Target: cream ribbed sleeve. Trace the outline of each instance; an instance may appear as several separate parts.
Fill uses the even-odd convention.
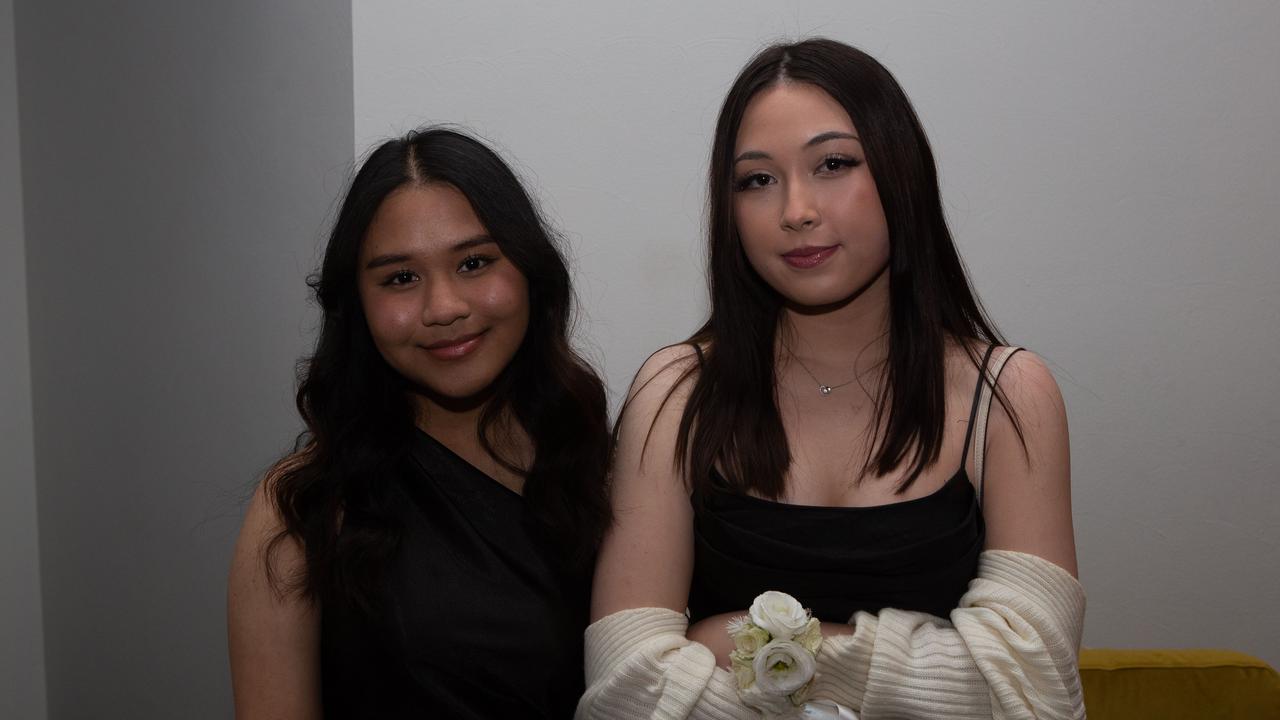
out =
[[[626,720],[646,718],[677,720],[688,718],[711,720],[759,719],[759,713],[743,705],[738,698],[736,685],[730,672],[716,666],[714,654],[707,648],[686,638],[688,621],[684,614],[661,608],[636,608],[614,613],[591,624],[586,631],[586,692],[578,705],[575,719]]]
[[[1067,571],[1034,555],[1000,550],[982,552],[978,573],[948,622],[926,614],[887,609],[876,615],[861,612],[854,617],[855,634],[827,638],[819,654],[814,697],[833,700],[858,711],[862,720],[889,718],[1078,719],[1086,717],[1077,662],[1085,605],[1083,588]]]
[[[827,637],[818,657],[818,676],[811,697],[836,701],[857,711],[862,720],[943,718],[1084,719],[1083,697],[1077,665],[1085,602],[1082,586],[1065,570],[1036,556],[1010,551],[985,551],[980,558],[978,574],[948,622],[926,614],[888,609],[877,615],[858,613],[854,635]],[[668,609],[641,608],[618,612],[593,623],[586,632],[586,690],[575,717],[625,720],[639,718],[730,720],[760,716],[740,703],[732,675],[717,666],[710,650],[685,638],[687,618]]]

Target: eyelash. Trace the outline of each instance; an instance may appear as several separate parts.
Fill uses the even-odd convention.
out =
[[[459,270],[463,272],[462,268],[471,263],[481,263],[478,267],[463,271],[468,273],[475,272],[486,267],[498,258],[492,256],[476,254],[467,257],[463,259],[459,266]]]
[[[855,168],[862,164],[861,160],[847,156],[833,154],[825,157],[818,166],[818,170],[833,173],[842,169]],[[772,180],[770,176],[764,173],[753,173],[736,180],[733,187],[735,191],[740,192],[764,187],[764,185],[753,185],[752,183],[762,178]],[[834,168],[827,168],[826,166],[833,163],[838,166]]]
[[[416,275],[412,271],[403,268],[394,272],[385,278],[380,284],[385,287],[392,287],[404,285],[416,279]]]
[[[459,272],[466,274],[474,273],[486,267],[498,258],[492,256],[476,254],[464,258],[459,264]],[[417,279],[417,275],[412,271],[406,268],[401,268],[385,278],[380,284],[385,287],[394,287],[404,285]],[[468,264],[479,263],[479,265],[470,269],[465,269]]]
[[[821,162],[820,167],[826,169],[827,164],[835,163],[839,167],[832,169],[828,169],[828,172],[834,172],[843,168],[853,168],[861,165],[861,160],[848,156],[832,154],[825,157]]]
[[[765,185],[752,185],[752,182],[762,178],[766,180],[772,179],[764,173],[754,173],[736,180],[733,187],[734,191],[741,192],[762,187]]]

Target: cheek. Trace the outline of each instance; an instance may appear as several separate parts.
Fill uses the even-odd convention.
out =
[[[778,230],[778,214],[771,206],[767,197],[758,192],[753,195],[736,198],[733,204],[733,221],[744,244],[755,244],[758,239],[766,237],[770,230]],[[774,218],[772,224],[768,221],[770,217]]]
[[[831,204],[836,222],[854,238],[861,240],[870,250],[882,249],[887,253],[888,237],[887,224],[878,194],[873,186],[862,186],[846,194]]]
[[[362,293],[362,303],[366,321],[375,344],[385,351],[386,346],[404,342],[412,338],[415,327],[416,313],[411,299],[408,295],[396,296],[388,296],[376,293]]]
[[[526,279],[513,267],[507,266],[503,273],[494,275],[492,282],[487,283],[481,296],[481,301],[488,316],[494,321],[511,322],[513,330],[518,330],[521,337],[527,325],[529,313],[528,289]]]

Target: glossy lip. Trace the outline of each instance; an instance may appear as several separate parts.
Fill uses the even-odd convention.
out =
[[[483,338],[485,331],[464,335],[441,341],[423,347],[433,356],[442,360],[458,360],[472,353],[478,346]]]
[[[839,249],[839,244],[830,246],[803,246],[790,251],[782,255],[783,260],[789,265],[798,269],[807,269],[815,267],[823,263]]]

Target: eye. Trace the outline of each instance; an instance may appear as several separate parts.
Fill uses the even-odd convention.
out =
[[[742,191],[764,187],[773,183],[774,179],[770,176],[764,173],[755,173],[746,175],[735,180],[734,187],[735,191]]]
[[[457,271],[463,273],[469,273],[477,271],[493,263],[496,259],[495,257],[483,255],[471,255],[462,260]]]
[[[388,276],[382,281],[381,285],[386,286],[402,286],[413,282],[418,279],[417,275],[413,272],[407,269],[400,269]]]
[[[845,169],[856,167],[861,164],[860,160],[851,157],[840,155],[830,155],[823,159],[818,169],[818,172],[828,174],[837,173]]]

